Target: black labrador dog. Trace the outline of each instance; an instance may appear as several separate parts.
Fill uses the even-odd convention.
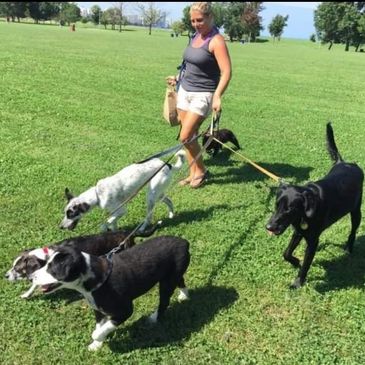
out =
[[[232,131],[227,129],[219,129],[221,130],[213,131],[213,136],[223,143],[231,142],[237,149],[241,148],[238,141],[236,137]],[[222,145],[218,142],[214,140],[213,139],[207,147],[206,146],[206,151],[207,153],[212,154],[213,158],[222,148]],[[203,146],[207,143],[208,139],[211,135],[209,132],[207,132],[203,134],[202,138],[202,142]]]
[[[305,186],[298,186],[283,184],[279,186],[276,199],[276,210],[265,227],[271,234],[278,235],[282,234],[290,224],[294,227],[294,232],[287,248],[284,253],[284,259],[291,263],[294,267],[300,267],[299,273],[290,288],[298,288],[303,285],[316,251],[321,233],[345,215],[350,214],[352,227],[346,244],[344,248],[352,253],[356,232],[359,226],[361,218],[361,206],[364,175],[360,167],[353,163],[348,163],[343,160],[336,146],[331,123],[327,123],[327,149],[334,164],[330,171],[323,179],[309,183]],[[304,236],[307,244],[302,267],[298,258],[294,257],[293,253]]]

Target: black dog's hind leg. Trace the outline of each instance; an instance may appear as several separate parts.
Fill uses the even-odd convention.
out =
[[[360,224],[361,218],[361,211],[360,206],[359,208],[352,212],[351,213],[351,223],[352,225],[350,234],[348,238],[347,243],[344,248],[350,253],[352,253],[353,249],[353,245],[355,240],[357,230]]]
[[[315,239],[309,242],[307,242],[307,246],[302,266],[299,271],[298,277],[297,277],[291,285],[290,288],[295,289],[299,288],[300,287],[304,284],[308,271],[315,255],[318,244],[318,238]]]
[[[170,299],[174,291],[177,286],[175,279],[171,278],[167,279],[165,279],[159,282],[159,305],[157,311],[156,311],[149,317],[150,321],[154,323],[161,319],[162,316],[165,311],[169,305],[170,301]]]
[[[288,246],[285,251],[283,255],[284,259],[289,262],[295,267],[300,267],[300,263],[299,259],[293,256],[293,253],[295,249],[296,249],[300,242],[303,237],[302,235],[295,231],[294,232]]]

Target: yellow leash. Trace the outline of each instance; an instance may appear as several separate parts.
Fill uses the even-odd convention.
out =
[[[224,147],[228,149],[242,158],[242,159],[250,164],[260,171],[268,176],[277,182],[280,182],[282,179],[274,174],[268,171],[251,160],[234,150],[232,148],[218,140],[217,138],[213,137],[213,141],[214,140],[219,143]]]

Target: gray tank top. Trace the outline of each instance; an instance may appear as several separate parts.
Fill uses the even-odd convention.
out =
[[[184,52],[183,58],[186,63],[186,68],[180,85],[187,91],[192,92],[213,92],[216,90],[220,77],[220,70],[217,62],[213,54],[209,50],[209,44],[214,35],[219,33],[218,29],[213,29],[212,35],[210,35],[201,47],[197,48],[192,47],[192,40]]]

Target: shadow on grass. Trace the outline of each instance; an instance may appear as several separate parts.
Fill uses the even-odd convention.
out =
[[[189,223],[193,222],[206,221],[210,219],[214,213],[218,210],[229,210],[233,208],[226,204],[220,204],[218,205],[212,205],[207,209],[200,209],[185,211],[180,211],[171,219],[167,218],[162,221],[162,227],[164,228],[178,225],[182,223]]]
[[[215,286],[208,286],[190,290],[190,299],[181,303],[175,302],[170,305],[161,321],[156,324],[150,324],[145,316],[129,325],[125,326],[121,325],[113,338],[109,340],[110,349],[114,352],[121,353],[129,352],[138,349],[158,347],[180,342],[185,341],[194,333],[199,331],[215,317],[219,311],[229,308],[238,298],[238,294],[235,289]]]
[[[365,274],[365,236],[360,236],[355,240],[353,252],[351,255],[344,251],[338,253],[338,257],[328,260],[322,260],[317,263],[325,269],[326,273],[322,282],[315,286],[315,288],[318,292],[323,293],[334,290],[338,290],[348,288],[364,288]],[[335,243],[331,244],[342,249],[343,245]]]
[[[215,174],[211,177],[212,183],[218,184],[237,183],[247,182],[264,181],[270,178],[267,175],[258,170],[254,167],[242,161],[243,166],[231,168],[228,168],[226,172]],[[288,180],[292,183],[296,184],[300,182],[305,184],[309,179],[310,175],[308,174],[314,169],[311,167],[296,167],[288,164],[278,163],[273,163],[273,164],[261,162],[255,162],[260,166],[279,177]]]

